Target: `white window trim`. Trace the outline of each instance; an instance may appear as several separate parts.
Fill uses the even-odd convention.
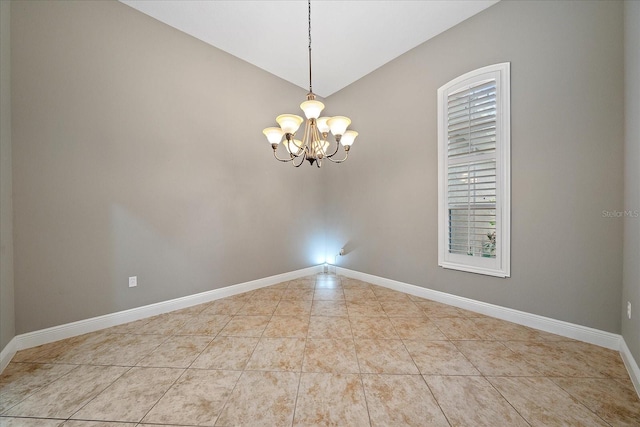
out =
[[[511,232],[510,221],[511,212],[510,123],[510,62],[487,66],[467,73],[449,82],[438,89],[438,265],[444,268],[500,277],[510,277],[510,236]],[[447,146],[447,115],[445,110],[448,94],[489,79],[496,79],[496,99],[498,106],[496,129],[496,224],[497,242],[495,259],[451,254],[448,250],[448,211],[446,190],[448,163]]]

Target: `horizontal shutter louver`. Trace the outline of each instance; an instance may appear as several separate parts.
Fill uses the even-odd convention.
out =
[[[447,198],[449,221],[449,252],[455,254],[495,258],[496,228],[496,158],[480,160],[476,155],[495,153],[496,145],[496,82],[492,80],[465,89],[448,96],[447,122],[447,157],[457,161],[450,165],[447,172]]]

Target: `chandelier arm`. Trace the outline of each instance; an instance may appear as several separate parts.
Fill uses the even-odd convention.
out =
[[[290,157],[289,159],[283,159],[279,158],[277,154],[276,155],[276,150],[273,150],[274,157],[279,161],[282,162],[290,162],[294,160],[294,157]]]
[[[292,165],[297,168],[301,166],[304,162],[306,159],[306,152],[299,156],[297,157],[301,159],[300,161],[297,165],[294,160],[293,163],[292,161]],[[293,160],[295,159],[291,159]]]
[[[339,150],[340,144],[337,140],[336,142],[336,147],[333,153],[329,155],[325,156],[326,157],[330,159],[337,154],[338,150]]]
[[[327,157],[331,162],[336,163],[341,163],[347,160],[347,159],[349,155],[349,151],[345,151],[345,156],[344,158],[339,160],[335,160],[330,157]]]

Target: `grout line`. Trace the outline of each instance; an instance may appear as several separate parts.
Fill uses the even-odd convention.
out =
[[[362,369],[360,363],[357,347],[355,340],[355,335],[353,331],[353,327],[351,323],[351,316],[347,306],[347,317],[350,327],[353,345],[354,345],[354,349],[356,356],[356,360],[358,367],[358,376],[359,376],[363,394],[365,401],[365,406],[369,420],[369,425],[372,426],[372,421],[371,414],[369,410],[369,404],[366,393],[366,390],[364,386],[363,374]],[[368,286],[369,290],[373,290]],[[346,300],[345,303],[346,306]]]

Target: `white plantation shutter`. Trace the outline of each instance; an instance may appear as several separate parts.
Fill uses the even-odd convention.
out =
[[[503,277],[509,276],[510,181],[509,148],[510,143],[509,126],[509,63],[482,68],[464,75],[441,87],[438,92],[439,182],[439,265],[444,267]]]

